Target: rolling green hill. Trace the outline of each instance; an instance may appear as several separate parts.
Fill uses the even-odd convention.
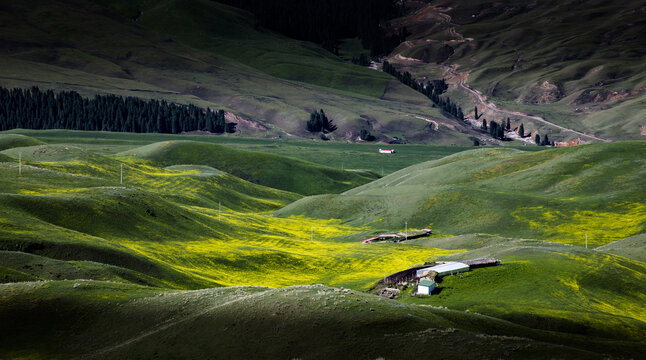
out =
[[[646,331],[644,312],[634,305],[646,300],[640,288],[645,279],[646,269],[643,262],[598,251],[555,243],[530,240],[518,240],[480,235],[441,239],[413,240],[411,244],[447,249],[466,248],[473,250],[443,257],[443,260],[457,261],[485,257],[494,257],[502,260],[501,266],[473,270],[458,276],[448,276],[441,278],[439,295],[426,298],[412,298],[402,295],[401,302],[442,306],[485,314],[534,328],[609,338],[640,340]]]
[[[13,157],[14,162],[0,163],[0,220],[0,250],[7,252],[1,265],[5,281],[20,279],[52,280],[84,276],[90,279],[109,280],[182,289],[224,285],[247,285],[284,286],[325,282],[331,285],[350,285],[363,289],[387,272],[455,252],[446,250],[369,248],[356,244],[327,241],[364,229],[342,225],[333,219],[319,220],[294,217],[287,219],[277,218],[268,213],[298,199],[300,195],[251,183],[213,168],[181,161],[182,166],[166,166],[129,156],[110,156],[89,152],[71,145],[56,144],[6,150],[1,153]],[[16,251],[34,255],[28,268],[22,267],[16,257]],[[190,154],[204,144],[180,142],[178,148]],[[249,153],[248,162],[260,164],[261,159],[287,159]],[[23,156],[23,173],[19,177],[15,157],[19,151]],[[227,149],[216,145],[207,144],[206,149]],[[229,150],[231,154],[245,155],[243,151]],[[99,263],[93,269],[87,262]],[[123,166],[123,185],[119,178]],[[318,169],[310,165],[310,172]]]
[[[508,149],[481,149],[463,152],[437,160],[415,165],[339,195],[323,195],[302,199],[278,211],[281,216],[296,214],[320,218],[339,217],[349,224],[387,229],[403,229],[405,220],[409,226],[420,228],[431,226],[438,232],[453,235],[483,232],[505,236],[533,238],[583,245],[587,233],[590,246],[596,247],[646,231],[646,214],[644,154],[646,147],[642,141],[610,144],[597,144],[568,148],[560,148],[530,153]]]
[[[177,141],[166,141],[168,142],[155,143],[120,154],[124,156],[134,156],[142,159],[151,160],[158,164],[165,166],[187,164],[206,165],[229,173],[235,176],[254,183],[274,188],[306,195],[326,193],[338,193],[369,182],[378,177],[369,173],[362,174],[334,169],[296,159],[258,152],[247,151],[218,145],[199,142]]]
[[[642,200],[643,143],[614,143],[531,152],[508,149],[483,149],[465,151],[409,167],[339,195],[320,195],[303,199],[301,195],[248,182],[222,170],[221,155],[259,166],[279,160],[293,164],[292,171],[312,172],[326,168],[277,156],[244,151],[220,145],[188,141],[157,142],[140,148],[134,144],[157,135],[99,134],[96,143],[55,144],[10,148],[0,153],[11,162],[0,162],[0,322],[20,325],[0,328],[0,358],[85,358],[209,358],[215,353],[227,358],[262,353],[264,358],[338,356],[412,358],[431,351],[446,357],[468,354],[478,357],[542,358],[546,356],[579,358],[636,357],[645,350],[646,319],[642,311],[645,263],[599,250],[478,233],[471,229],[484,229],[493,234],[520,233],[571,243],[586,229],[590,217],[609,219],[606,227],[589,232],[592,247],[619,234],[640,233],[644,212],[637,206]],[[473,211],[472,201],[495,203],[503,195],[521,200],[501,203],[480,223],[440,222],[432,225],[437,233],[466,233],[460,236],[422,239],[404,243],[361,244],[357,241],[381,229],[396,230],[399,223],[369,218],[380,215],[384,203],[403,216],[428,189],[436,189],[438,196],[449,190],[479,194],[465,202],[451,196],[436,214],[454,211]],[[468,259],[492,255],[502,260],[502,265],[442,279],[439,294],[426,298],[409,297],[410,287],[395,301],[364,293],[384,276],[428,261]],[[503,214],[538,214],[524,209],[546,202],[560,206],[548,220],[559,236],[522,225],[523,217],[503,226],[490,221]],[[310,218],[290,213],[308,203]],[[23,174],[19,176],[15,156],[23,155]],[[641,237],[627,247],[640,248]],[[125,146],[132,149],[130,154],[116,152]],[[47,132],[54,141],[59,132]],[[90,139],[74,131],[78,139]],[[345,198],[354,197],[351,207]]]
[[[311,358],[389,358],[414,359],[432,352],[436,356],[452,357],[461,356],[519,358],[603,358],[605,354],[635,354],[644,347],[632,342],[558,335],[552,332],[534,330],[490,317],[440,308],[408,305],[352,291],[321,286],[290,287],[281,289],[254,287],[223,288],[181,292],[94,281],[51,281],[0,285],[0,319],[20,322],[20,326],[11,330],[6,327],[1,328],[0,347],[8,357],[50,357],[90,359],[157,357],[163,359],[182,358],[205,359],[214,357]],[[33,344],[33,336],[40,338]],[[35,300],[38,305],[28,305]]]

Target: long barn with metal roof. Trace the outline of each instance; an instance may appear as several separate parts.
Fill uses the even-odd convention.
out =
[[[443,276],[455,274],[469,271],[469,265],[459,262],[450,262],[442,264],[429,267],[420,269],[416,271],[416,275],[419,279],[425,272],[431,270],[436,272],[438,276]]]

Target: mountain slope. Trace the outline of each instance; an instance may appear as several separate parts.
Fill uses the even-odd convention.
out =
[[[0,9],[2,24],[1,40],[4,51],[0,57],[0,85],[6,87],[36,86],[61,90],[75,90],[86,96],[109,93],[185,103],[231,111],[229,121],[238,122],[241,134],[260,136],[313,137],[304,127],[311,111],[323,108],[339,127],[334,136],[355,141],[363,127],[386,141],[394,137],[417,142],[470,145],[469,135],[476,135],[469,127],[444,118],[422,95],[412,93],[418,103],[389,99],[387,85],[393,78],[382,73],[345,62],[313,44],[295,41],[254,27],[253,18],[247,13],[209,0],[152,2],[140,1],[95,2],[88,0],[56,1],[31,0],[8,4]],[[438,123],[432,130],[425,119]]]
[[[595,0],[573,1],[543,1],[535,3],[514,0],[496,1],[447,1],[409,2],[409,14],[392,22],[394,28],[405,26],[413,34],[388,58],[400,67],[408,69],[418,77],[440,73],[454,85],[448,93],[468,110],[478,106],[487,119],[499,121],[511,117],[515,128],[524,122],[525,129],[551,135],[561,141],[580,136],[584,141],[597,140],[553,126],[531,117],[539,116],[548,122],[594,136],[615,139],[643,139],[644,113],[646,98],[646,80],[643,60],[646,50],[641,35],[646,29],[644,18],[646,11],[641,1],[614,3]]]

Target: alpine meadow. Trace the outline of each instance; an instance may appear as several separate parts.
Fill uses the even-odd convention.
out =
[[[643,2],[479,0],[23,0],[0,4],[0,359],[638,359],[646,352],[646,37],[646,7]]]

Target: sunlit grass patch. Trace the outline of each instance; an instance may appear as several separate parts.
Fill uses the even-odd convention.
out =
[[[121,242],[140,253],[173,266],[181,271],[212,279],[223,285],[254,285],[280,287],[298,284],[324,283],[331,285],[358,287],[364,289],[383,276],[455,251],[396,245],[397,244],[363,245],[359,243],[344,243],[328,241],[334,238],[365,230],[341,224],[335,220],[310,219],[301,217],[279,218],[266,214],[225,211],[220,215],[217,210],[191,207],[194,211],[199,212],[214,221],[226,224],[231,231],[220,238],[203,238],[193,241],[167,241],[162,244],[142,242]]]
[[[646,205],[639,203],[623,203],[607,207],[605,211],[580,210],[568,211],[551,210],[544,207],[537,207],[521,208],[512,213],[515,218],[528,223],[531,228],[536,229],[542,233],[544,239],[552,239],[563,243],[581,245],[585,243],[586,235],[590,246],[598,246],[643,232],[646,221]]]

